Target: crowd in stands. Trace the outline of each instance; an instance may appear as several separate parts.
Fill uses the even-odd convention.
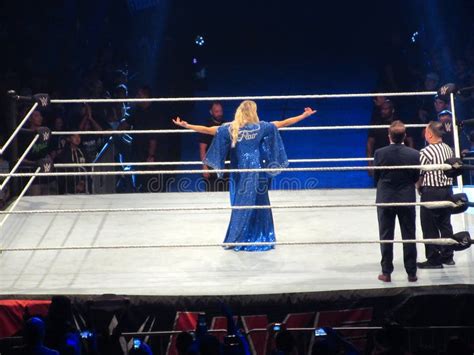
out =
[[[218,336],[207,328],[207,320],[204,312],[199,315],[195,329],[178,333],[174,341],[168,340],[173,348],[158,346],[154,336],[138,336],[134,338],[124,338],[118,329],[112,330],[106,327],[85,323],[80,328],[77,318],[74,304],[67,296],[53,296],[46,317],[32,314],[26,309],[23,326],[15,337],[0,339],[0,354],[5,355],[73,355],[102,355],[143,354],[176,353],[180,355],[249,355],[255,353],[247,334],[236,324],[234,315],[226,305],[222,305],[222,313],[227,319],[227,333],[223,336]],[[296,355],[300,354],[325,355],[356,355],[360,354],[377,355],[471,355],[473,351],[466,338],[457,336],[446,337],[446,343],[435,346],[422,342],[418,344],[409,341],[408,330],[395,322],[388,322],[382,327],[365,333],[366,340],[357,347],[351,343],[350,337],[344,337],[341,332],[330,327],[316,328],[310,338],[303,336],[308,334],[287,330],[284,323],[270,323],[267,327],[265,355]],[[109,306],[105,308],[111,313],[114,308]],[[354,339],[362,339],[360,334]]]
[[[455,83],[459,89],[474,86],[474,43],[468,42],[454,51],[448,38],[442,37],[426,46],[422,51],[415,45],[402,41],[398,35],[394,34],[390,42],[383,65],[379,68],[379,73],[376,92],[436,92],[443,85],[447,83]],[[371,125],[389,124],[395,120],[400,120],[407,124],[426,124],[430,122],[440,120],[445,126],[448,135],[444,140],[448,145],[453,146],[452,127],[449,123],[452,118],[452,109],[449,95],[422,95],[424,96],[378,97],[374,98],[374,102]],[[467,90],[456,96],[455,112],[457,123],[474,117],[474,90]],[[388,143],[386,131],[370,130],[367,148],[367,156],[372,158],[374,150]],[[421,127],[417,129],[412,128],[408,133],[406,144],[417,149],[423,148],[425,143]],[[460,137],[462,149],[469,150],[471,145],[469,140],[471,127],[467,126],[462,128]]]
[[[176,156],[179,152],[179,146],[174,135],[154,135],[144,134],[140,135],[80,134],[68,134],[61,135],[53,134],[48,141],[37,141],[26,156],[20,168],[20,172],[33,171],[41,159],[49,159],[56,164],[80,164],[100,161],[100,151],[108,144],[110,152],[107,159],[100,162],[124,162],[122,169],[126,167],[127,161],[148,162],[176,160]],[[51,105],[34,111],[18,136],[18,157],[22,154],[42,128],[46,127],[53,132],[126,130],[171,128],[169,109],[163,105],[147,102],[143,102],[132,106],[126,103],[96,104]],[[111,73],[102,74],[97,70],[92,70],[87,75],[77,95],[84,98],[129,98],[127,83],[128,77],[126,71],[117,69]],[[53,193],[66,194],[91,192],[91,179],[84,176],[61,178],[36,179],[29,191],[32,195]],[[126,186],[121,189],[127,192],[138,191],[147,191],[146,177],[132,183],[122,182]],[[147,98],[152,97],[152,89],[142,85],[132,97]],[[19,103],[17,123],[26,115],[32,105],[27,103]],[[35,88],[20,89],[18,93],[22,95],[31,95],[44,87]],[[88,169],[80,166],[72,168],[58,169],[58,171],[83,171]],[[11,164],[6,160],[1,160],[0,169],[7,171]],[[55,92],[51,97],[61,96],[61,92]]]

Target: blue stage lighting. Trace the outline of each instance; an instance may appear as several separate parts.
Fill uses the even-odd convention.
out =
[[[411,37],[412,44],[413,43],[415,43],[419,35],[419,32],[417,31],[413,33]]]
[[[199,46],[203,46],[205,43],[205,41],[203,37],[204,36],[198,35],[195,40],[195,44]]]

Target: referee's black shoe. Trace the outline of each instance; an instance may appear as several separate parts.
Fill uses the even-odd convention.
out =
[[[426,262],[419,262],[417,263],[417,267],[420,269],[439,269],[443,268],[443,264],[434,264],[429,261],[424,261]]]
[[[455,264],[455,260],[454,262],[453,258],[443,258],[442,260],[442,264],[449,266],[454,266]]]

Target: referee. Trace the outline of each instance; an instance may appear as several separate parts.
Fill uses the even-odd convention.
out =
[[[443,143],[442,137],[444,132],[442,123],[431,121],[427,126],[425,133],[425,137],[426,141],[429,145],[420,151],[420,165],[437,164],[443,164],[448,159],[454,156],[453,151],[447,144]],[[433,171],[423,171],[420,179],[418,185],[421,196],[421,202],[451,200],[452,192],[453,179],[446,177],[443,171],[439,170]],[[429,209],[422,206],[420,209],[420,214],[423,237],[425,239],[442,238],[447,238],[453,236],[453,231],[451,223],[451,213],[449,208],[445,208]],[[430,244],[426,244],[425,248],[427,260],[417,264],[418,268],[425,269],[436,269],[443,268],[443,264],[448,265],[455,265],[453,258],[453,251],[443,246]]]

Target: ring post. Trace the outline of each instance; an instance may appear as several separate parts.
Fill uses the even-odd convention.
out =
[[[452,116],[453,136],[454,140],[455,156],[461,158],[461,154],[459,134],[455,109],[455,98],[454,93],[450,93],[450,100]],[[457,183],[459,191],[462,193],[464,189],[463,180],[462,174],[457,177]],[[463,225],[463,229],[466,230],[467,226],[466,214],[463,214],[462,221]]]
[[[17,101],[14,96],[14,91],[10,90],[8,93],[8,101],[7,110],[6,114],[7,132],[12,133],[16,129],[17,125],[16,121],[18,113],[18,106]],[[8,158],[11,163],[17,161],[18,157],[18,146],[17,139],[14,139],[11,144],[10,150],[9,151]],[[12,195],[15,196],[19,193],[19,184],[18,179],[13,179],[10,186],[11,186]]]

